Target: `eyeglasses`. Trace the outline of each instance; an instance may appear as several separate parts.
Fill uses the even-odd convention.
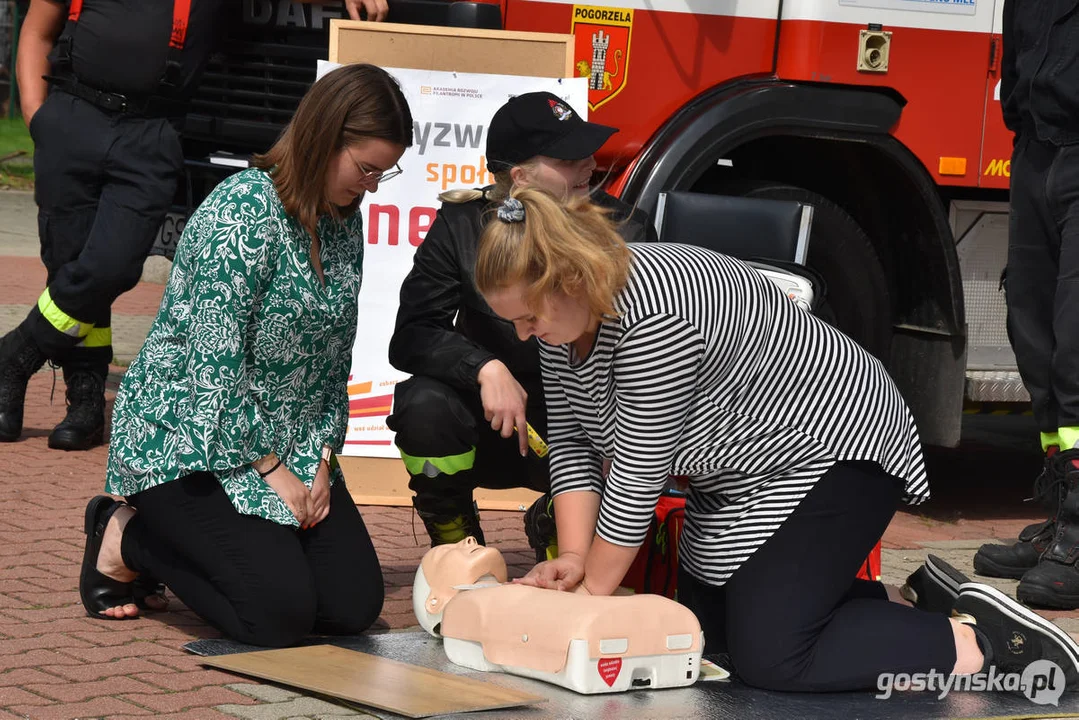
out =
[[[373,171],[366,169],[364,165],[355,159],[349,149],[345,149],[349,156],[353,161],[360,173],[361,177],[361,182],[380,184],[389,180],[401,174],[402,170],[398,164],[395,164],[394,168],[386,171]]]

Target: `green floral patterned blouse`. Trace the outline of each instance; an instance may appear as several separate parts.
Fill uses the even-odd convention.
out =
[[[114,404],[106,490],[125,497],[200,470],[213,472],[239,512],[294,526],[299,524],[283,501],[249,464],[272,451],[310,488],[325,444],[339,451],[344,441],[348,418],[347,383],[355,334],[363,252],[362,221],[359,212],[341,222],[323,216],[318,226],[325,286],[319,280],[310,261],[310,239],[297,220],[287,214],[267,173],[253,168],[224,179],[192,215],[179,242],[168,284],[147,340],[124,376]],[[340,469],[335,469],[331,481],[340,480]]]

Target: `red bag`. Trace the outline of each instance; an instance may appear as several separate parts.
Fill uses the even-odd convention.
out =
[[[680,494],[666,493],[660,497],[648,533],[621,585],[638,593],[648,593],[662,595],[672,599],[677,597],[678,543],[684,522],[685,496]],[[855,576],[861,579],[879,581],[881,577],[881,544],[879,540]]]
[[[637,593],[648,593],[662,595],[673,599],[677,596],[678,543],[684,520],[685,497],[680,494],[665,494],[660,497],[646,538],[621,584]]]

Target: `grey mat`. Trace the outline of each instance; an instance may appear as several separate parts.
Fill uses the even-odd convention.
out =
[[[888,700],[875,699],[874,692],[811,694],[769,692],[752,688],[737,681],[700,683],[688,688],[584,696],[546,683],[504,674],[475,672],[449,663],[439,641],[422,632],[393,632],[334,638],[311,638],[306,644],[332,644],[454,674],[465,675],[504,686],[547,696],[547,703],[525,708],[444,716],[469,719],[504,718],[543,720],[550,718],[598,718],[618,720],[653,718],[736,718],[740,720],[829,720],[842,719],[881,720],[887,718],[935,719],[942,718],[1028,718],[1079,717],[1079,692],[1063,694],[1058,706],[1035,704],[1022,695],[1006,693],[955,692],[940,700],[931,692],[897,692]],[[265,650],[225,639],[190,641],[183,649],[202,657]],[[367,713],[392,720],[402,717],[395,714],[363,708]]]

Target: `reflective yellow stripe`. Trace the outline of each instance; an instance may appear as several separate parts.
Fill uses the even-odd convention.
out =
[[[1060,443],[1059,446],[1061,450],[1067,450],[1079,447],[1079,427],[1062,427],[1058,429],[1058,434]]]
[[[53,301],[48,287],[39,298],[37,305],[40,312],[55,329],[68,336],[82,338],[89,334],[93,328],[93,324],[87,323],[82,323],[63,312]]]
[[[94,327],[77,346],[82,347],[106,347],[112,345],[111,327],[106,327],[102,328]]]
[[[415,457],[401,451],[401,455],[408,472],[413,475],[423,474],[429,476],[433,476],[440,473],[450,475],[473,468],[475,457],[475,447],[459,455],[439,457]]]
[[[1043,452],[1047,451],[1050,446],[1056,446],[1060,449],[1062,447],[1061,443],[1062,443],[1060,431],[1057,433],[1040,433],[1041,447],[1042,445]]]

